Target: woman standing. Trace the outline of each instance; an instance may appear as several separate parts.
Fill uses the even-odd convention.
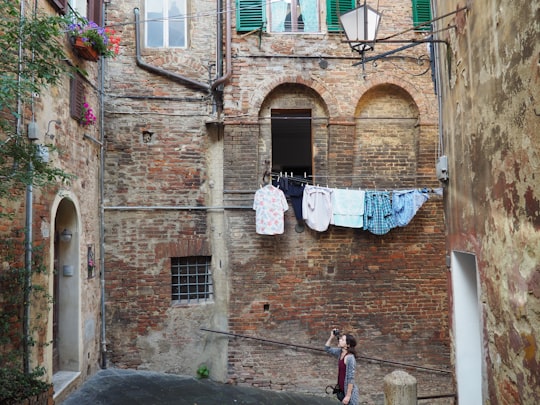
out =
[[[339,337],[338,342],[338,347],[330,347],[330,345],[335,338],[339,335],[339,330],[333,329],[325,345],[325,351],[330,354],[339,359],[338,364],[338,385],[345,395],[342,401],[343,404],[355,405],[359,405],[359,391],[355,383],[356,353],[355,347],[357,343],[355,338],[349,334],[344,334]]]

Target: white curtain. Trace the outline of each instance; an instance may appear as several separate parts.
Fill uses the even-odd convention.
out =
[[[288,5],[286,1],[283,0],[271,1],[271,32],[285,32],[285,20],[287,13],[287,7]]]
[[[319,23],[318,0],[299,0],[302,16],[304,27],[304,32],[319,32]]]

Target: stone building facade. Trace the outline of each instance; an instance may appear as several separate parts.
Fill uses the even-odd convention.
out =
[[[31,259],[32,289],[28,328],[35,341],[30,354],[30,369],[41,367],[46,371],[45,380],[54,383],[55,398],[59,402],[68,392],[70,383],[80,384],[99,369],[101,362],[102,326],[102,292],[100,280],[101,237],[100,228],[100,170],[102,151],[101,145],[100,92],[100,68],[102,60],[98,62],[87,60],[74,50],[67,35],[63,35],[58,42],[64,48],[67,59],[56,62],[68,66],[58,85],[45,88],[38,94],[32,94],[30,99],[21,99],[22,111],[19,127],[21,141],[43,146],[43,162],[72,176],[70,182],[50,187],[35,186],[30,189],[15,191],[9,201],[2,201],[1,213],[11,213],[13,217],[2,217],[0,226],[1,234],[2,273],[15,277],[12,272],[25,265],[25,256]],[[28,19],[34,14],[62,15],[68,13],[67,1],[39,1],[20,8]],[[23,328],[22,307],[12,320],[10,335],[15,343]],[[81,120],[81,112],[85,101],[97,117],[95,124],[84,126]],[[10,311],[10,289],[3,283],[0,297],[3,311]],[[101,18],[99,12],[88,16],[99,22]],[[28,248],[24,242],[27,233],[31,242]],[[25,232],[27,222],[31,224],[29,233]],[[2,350],[11,348],[7,344]]]
[[[214,379],[272,389],[294,390],[324,395],[324,387],[335,382],[335,363],[320,351],[333,326],[354,333],[359,341],[358,379],[365,402],[381,401],[383,377],[397,367],[407,367],[419,379],[419,394],[453,393],[447,316],[448,312],[443,199],[433,192],[408,225],[378,236],[366,230],[331,226],[324,232],[315,231],[296,219],[291,201],[284,215],[284,233],[272,236],[256,234],[254,195],[268,180],[267,172],[294,178],[329,188],[386,191],[440,188],[435,172],[438,143],[438,112],[426,45],[411,48],[399,57],[355,66],[360,57],[346,44],[344,34],[331,30],[334,1],[303,3],[305,18],[279,28],[278,10],[260,1],[187,1],[181,44],[167,47],[167,24],[159,24],[156,46],[152,22],[169,20],[137,0],[107,4],[107,24],[121,30],[122,54],[108,64],[105,85],[105,253],[107,356],[111,365],[192,375],[204,364]],[[423,38],[423,34],[412,30],[414,1],[379,1],[384,17],[378,35],[387,36],[405,30],[407,38]],[[198,293],[188,292],[191,279],[181,277],[188,268]],[[377,52],[392,50],[395,44],[381,44]]]
[[[448,41],[450,53],[442,58],[443,83],[441,87],[442,105],[441,112],[444,142],[443,156],[447,156],[449,177],[445,193],[445,207],[452,278],[452,336],[459,404],[530,404],[539,402],[539,331],[540,284],[539,259],[540,245],[539,218],[540,182],[538,178],[540,112],[538,92],[540,77],[540,32],[538,24],[540,9],[538,2],[520,1],[509,4],[503,1],[483,0],[479,1],[435,1],[437,13],[441,15],[466,8],[447,21],[437,25],[439,39]]]

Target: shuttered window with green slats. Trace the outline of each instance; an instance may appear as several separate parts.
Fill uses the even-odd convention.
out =
[[[431,13],[430,0],[412,0],[413,16],[413,27],[429,21],[432,19]],[[428,24],[418,28],[418,30],[429,31],[431,28],[430,24]]]
[[[262,28],[265,21],[265,2],[262,0],[236,0],[236,30],[239,32],[247,32]]]
[[[239,32],[247,32],[261,28],[265,29],[266,17],[266,0],[236,0],[236,30]],[[344,13],[353,9],[356,7],[356,0],[327,0],[327,24],[329,32],[341,32],[342,28],[339,22],[339,16]]]
[[[327,0],[327,22],[328,32],[342,32],[342,28],[339,21],[339,16],[355,8],[356,8],[356,0]]]

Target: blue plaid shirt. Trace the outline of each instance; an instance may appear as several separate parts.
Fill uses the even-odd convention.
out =
[[[394,219],[390,196],[388,192],[378,191],[367,191],[365,195],[364,229],[369,231],[377,235],[383,235],[390,231],[391,229],[397,227]]]

